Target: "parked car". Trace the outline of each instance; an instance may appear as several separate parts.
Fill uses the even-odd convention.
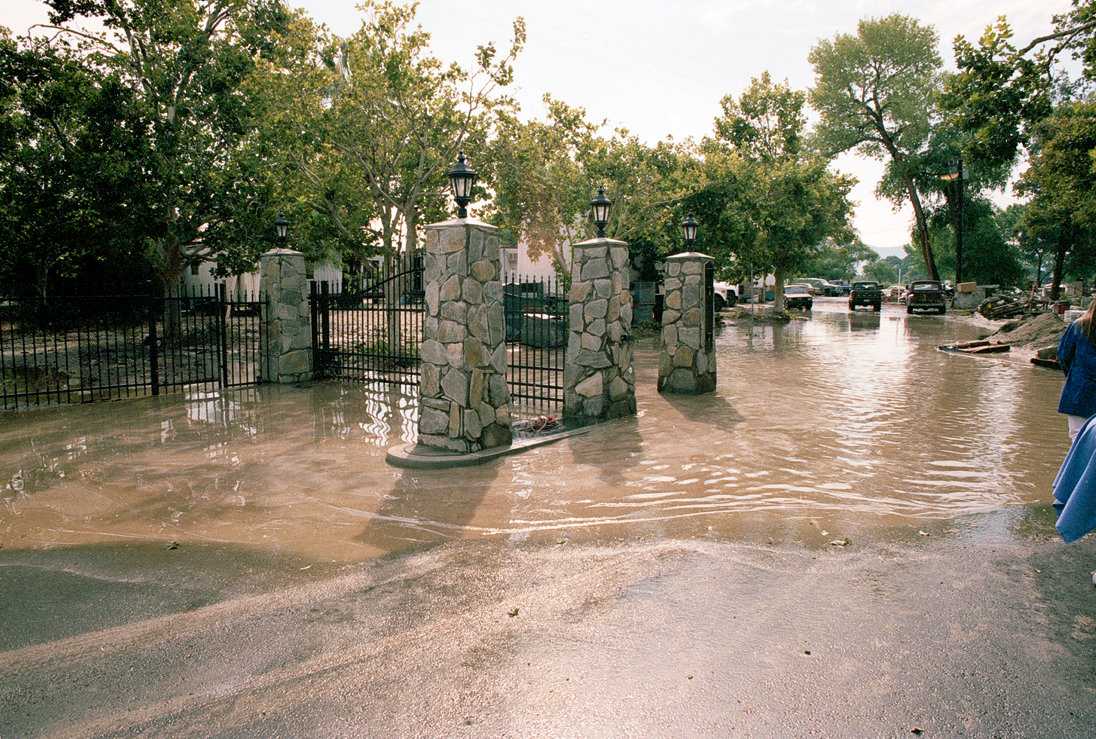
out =
[[[906,309],[908,314],[912,314],[916,311],[934,311],[942,316],[946,311],[946,299],[944,289],[940,282],[931,280],[913,281],[905,295]]]
[[[793,284],[800,284],[806,286],[809,292],[813,295],[825,295],[824,288],[826,281],[819,278],[805,278],[798,278]]]
[[[843,280],[832,280],[828,283],[832,288],[834,290],[833,295],[840,296],[848,296],[851,292],[851,285],[842,279]]]
[[[715,297],[715,310],[719,311],[726,307],[733,307],[738,301],[738,293],[737,286],[727,282],[715,281],[713,286]]]
[[[799,310],[811,310],[813,306],[813,298],[806,284],[793,284],[785,287],[784,296],[785,308],[790,310],[794,309]]]
[[[854,311],[857,307],[868,306],[877,312],[881,310],[882,298],[882,293],[879,284],[873,281],[857,281],[852,284],[849,300],[849,309]]]

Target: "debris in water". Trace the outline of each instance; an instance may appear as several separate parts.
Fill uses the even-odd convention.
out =
[[[1010,345],[1003,343],[993,343],[983,340],[978,341],[964,342],[950,345],[940,346],[939,349],[943,351],[968,354],[988,354],[1010,352]]]

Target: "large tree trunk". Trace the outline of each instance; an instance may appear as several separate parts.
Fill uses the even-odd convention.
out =
[[[883,143],[893,160],[898,164],[909,201],[914,211],[916,225],[923,258],[929,274],[929,278],[936,281],[940,280],[934,257],[931,251],[927,223],[917,189],[914,181],[907,169],[904,157],[897,147],[884,127],[878,121],[876,128],[883,139]]]
[[[1055,257],[1051,290],[1051,301],[1058,301],[1060,294],[1060,287],[1064,270],[1064,264],[1070,241],[1069,235],[1063,230],[1059,234]]]
[[[774,303],[773,312],[780,312],[784,311],[784,287],[786,276],[786,269],[782,266],[776,266],[774,269]]]
[[[927,223],[918,193],[913,178],[907,175],[904,178],[909,199],[914,211],[916,224],[923,257],[931,280],[941,281],[930,245]]]

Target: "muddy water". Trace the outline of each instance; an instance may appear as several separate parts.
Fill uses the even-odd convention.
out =
[[[654,391],[657,347],[649,339],[637,346],[639,416],[478,468],[442,472],[398,470],[385,465],[385,449],[414,438],[415,407],[407,397],[375,387],[323,384],[305,388],[270,387],[48,410],[0,416],[0,542],[7,550],[82,543],[140,541],[244,545],[326,560],[354,561],[447,539],[489,537],[512,542],[614,541],[664,537],[726,537],[825,545],[845,537],[916,537],[924,535],[1021,536],[1053,534],[1049,486],[1068,445],[1064,422],[1055,412],[1061,376],[1009,358],[976,358],[939,353],[937,345],[974,338],[986,331],[965,321],[893,312],[849,314],[841,302],[821,302],[810,319],[785,326],[727,325],[718,333],[718,392],[700,397],[663,397]]]

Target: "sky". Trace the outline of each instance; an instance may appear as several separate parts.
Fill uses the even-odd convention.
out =
[[[516,62],[514,94],[530,118],[544,117],[544,93],[586,110],[591,120],[607,120],[612,127],[623,126],[650,144],[670,138],[676,141],[710,135],[724,95],[738,95],[767,69],[776,81],[787,80],[794,89],[807,89],[815,80],[807,56],[814,43],[841,33],[855,34],[858,19],[901,13],[933,26],[941,38],[940,52],[948,69],[954,69],[952,43],[959,33],[974,41],[1000,14],[1009,18],[1018,47],[1051,30],[1053,14],[1068,11],[1070,0],[783,0],[600,0],[596,4],[577,0],[421,0],[417,18],[431,37],[431,49],[438,58],[472,68],[476,46],[492,40],[500,50],[507,49],[515,17],[526,19],[527,45]],[[865,243],[876,248],[896,248],[908,242],[913,216],[908,206],[899,210],[873,196],[883,165],[849,152],[835,162],[836,169],[856,177],[854,223]],[[355,1],[289,0],[339,35],[351,35],[361,24]],[[46,6],[36,0],[3,0],[0,22],[18,34],[45,20]],[[1006,203],[1007,192],[996,199]]]

